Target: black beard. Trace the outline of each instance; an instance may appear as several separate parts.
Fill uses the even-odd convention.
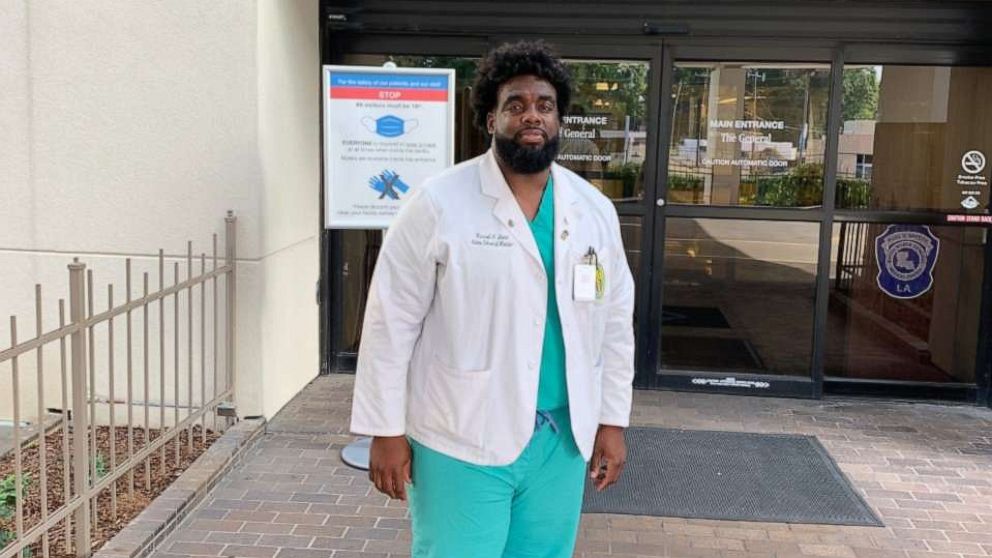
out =
[[[546,170],[555,159],[558,153],[560,144],[558,135],[554,135],[546,140],[543,146],[537,148],[521,146],[515,139],[497,134],[495,138],[495,150],[500,159],[515,172],[521,174],[534,174]]]

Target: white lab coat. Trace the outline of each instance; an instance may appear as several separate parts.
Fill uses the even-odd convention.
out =
[[[533,435],[547,302],[547,278],[534,237],[491,152],[458,165],[429,180],[411,196],[386,235],[371,282],[356,373],[351,429],[354,433],[375,436],[409,435],[424,445],[458,459],[481,465],[507,465],[519,456]],[[568,396],[572,428],[579,451],[589,461],[599,423],[627,427],[631,410],[634,345],[632,323],[634,284],[623,249],[618,217],[611,201],[578,175],[554,163],[552,167],[555,216],[554,251],[557,301],[564,339]],[[572,292],[573,270],[592,246],[606,274],[605,295],[596,302],[574,302]]]

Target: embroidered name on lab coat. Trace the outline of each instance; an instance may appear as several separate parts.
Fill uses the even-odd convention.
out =
[[[477,231],[469,243],[473,246],[503,248],[509,248],[515,245],[509,235],[500,233],[478,233]]]

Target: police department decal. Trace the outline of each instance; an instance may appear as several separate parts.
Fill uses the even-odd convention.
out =
[[[876,260],[878,268],[877,283],[880,289],[891,297],[902,299],[910,299],[918,297],[929,291],[933,283],[933,271],[939,252],[940,240],[933,234],[927,225],[893,225],[888,226],[876,239],[875,244]]]

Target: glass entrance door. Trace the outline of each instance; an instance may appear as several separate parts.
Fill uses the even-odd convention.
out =
[[[817,397],[824,391],[980,399],[989,382],[980,373],[988,351],[982,316],[990,290],[988,233],[992,143],[988,125],[991,105],[979,92],[992,81],[990,68],[854,64],[811,63],[696,62],[688,59],[666,64],[662,130],[666,137],[655,217],[651,319],[655,326],[652,374],[640,372],[640,386]]]
[[[663,205],[658,208],[664,233],[661,260],[658,373],[654,384],[668,387],[812,395],[814,331],[824,178],[824,159],[830,76],[830,64],[783,64],[685,61],[674,63],[671,80],[670,133]]]
[[[839,128],[837,163],[837,216],[831,240],[831,264],[824,375],[831,389],[854,389],[905,381],[964,394],[981,382],[981,345],[982,295],[989,230],[979,223],[988,219],[990,170],[987,160],[992,153],[992,103],[986,93],[992,85],[992,68],[878,64],[846,64],[843,69],[844,94],[841,100],[842,124]]]
[[[731,375],[768,375],[808,378],[811,369],[819,225],[815,223],[757,220],[672,217],[665,224],[664,293],[660,331],[661,373],[682,371],[710,373],[693,376],[698,386],[713,373]],[[704,384],[717,385],[734,382],[715,379]]]

